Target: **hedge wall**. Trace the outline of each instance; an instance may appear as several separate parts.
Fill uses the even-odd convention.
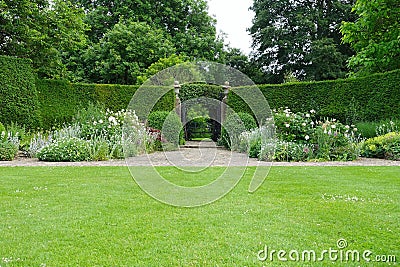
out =
[[[38,98],[35,83],[35,76],[31,67],[31,60],[5,56],[0,56],[0,123],[9,124],[12,122],[16,122],[29,128],[41,127],[40,116],[38,108]]]
[[[198,98],[203,97],[212,98],[220,100],[222,100],[223,96],[223,90],[221,86],[210,84],[198,83],[194,83],[196,84],[183,84],[181,87],[179,96],[181,101],[182,102],[194,98]]]
[[[91,84],[74,84],[67,81],[59,80],[37,80],[36,84],[42,117],[43,125],[45,129],[49,128],[53,125],[71,121],[72,118],[78,110],[86,106],[89,102],[102,104],[105,108],[109,108],[114,111],[126,109],[132,97],[138,89],[138,86],[128,85]],[[172,110],[174,105],[174,94],[172,88],[156,105],[154,110]]]
[[[288,107],[295,111],[308,111],[312,109],[316,110],[322,117],[331,117],[339,119],[343,122],[350,123],[358,121],[375,121],[390,118],[400,118],[400,70],[360,78],[330,81],[314,82],[307,82],[276,85],[257,85],[266,98],[271,108]],[[232,89],[228,96],[228,104],[237,112],[250,112],[248,107],[234,92],[238,90],[249,90],[249,88],[243,87],[238,87]]]
[[[6,124],[17,122],[31,128],[42,126],[47,129],[54,125],[70,121],[79,109],[86,106],[90,102],[95,103],[100,102],[107,108],[114,110],[125,109],[139,86],[119,85],[85,84],[74,84],[60,80],[36,80],[31,68],[29,60],[10,57],[0,56],[0,121]],[[360,121],[375,121],[395,117],[400,119],[400,69],[389,73],[377,74],[362,78],[317,82],[297,83],[277,85],[257,85],[266,98],[271,108],[289,107],[294,111],[307,111],[313,109],[317,110],[321,116],[334,117],[346,123]],[[223,90],[220,86],[204,84],[182,85],[180,93],[181,101],[195,97],[203,96],[221,99]],[[250,91],[248,87],[232,88],[228,96],[228,104],[237,112],[245,112],[252,113],[247,106],[235,93],[238,89]],[[167,94],[159,100],[153,110],[172,111],[174,104],[174,94],[172,88],[162,88]],[[148,108],[146,103],[151,103],[157,92],[157,88],[153,88],[143,92],[143,107]]]

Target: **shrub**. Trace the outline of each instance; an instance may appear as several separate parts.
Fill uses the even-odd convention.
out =
[[[166,142],[169,142],[177,146],[183,142],[183,127],[180,119],[178,115],[173,111],[169,112],[165,111],[157,111],[149,114],[147,123],[148,127],[150,127],[154,129],[161,130],[162,138],[164,138]]]
[[[13,160],[16,156],[18,151],[18,147],[13,143],[9,141],[2,141],[4,142],[0,142],[0,161],[9,161]]]
[[[377,136],[376,133],[376,128],[381,124],[378,122],[359,122],[355,124],[361,136],[365,138],[372,138]]]
[[[239,137],[238,151],[247,153],[251,158],[258,158],[264,160],[272,160],[272,155],[274,151],[274,146],[270,146],[275,140],[274,136],[275,134],[275,128],[270,124],[266,123],[258,128],[253,129],[249,131],[242,132]]]
[[[239,138],[239,151],[248,153],[249,157],[256,157],[262,160],[269,160],[273,159],[278,161],[331,160],[354,160],[359,156],[360,150],[359,144],[360,138],[354,125],[350,126],[342,124],[335,119],[325,119],[324,121],[312,120],[316,118],[315,110],[311,110],[307,113],[292,113],[289,108],[274,110],[275,128],[267,127],[268,123],[254,130],[243,132]],[[276,135],[274,140],[273,136],[276,128]],[[275,155],[272,155],[275,147]]]
[[[376,136],[384,135],[391,132],[396,132],[400,131],[400,120],[392,119],[388,120],[384,120],[377,122],[362,122],[356,123],[356,125],[362,137],[369,138],[378,137]]]
[[[274,121],[276,129],[276,135],[279,140],[288,142],[307,143],[316,125],[316,112],[312,109],[305,113],[300,112],[294,113],[287,107],[285,109],[281,108],[277,110],[273,110]]]
[[[135,156],[146,151],[154,141],[152,136],[146,130],[144,124],[140,123],[135,113],[130,111],[122,112],[123,111],[113,112],[109,110],[104,111],[93,105],[79,113],[73,123],[58,130],[54,130],[47,134],[37,133],[32,139],[28,150],[30,157],[40,157],[44,160],[59,161],[65,161],[65,157],[61,156],[65,154],[60,147],[60,142],[64,148],[66,140],[73,140],[77,143],[76,139],[81,140],[81,145],[85,142],[87,143],[88,156],[84,160],[96,160],[121,159],[125,157]],[[74,159],[76,153],[81,154],[80,150],[82,146],[71,147],[71,150],[77,149],[73,154],[73,159],[67,161],[83,160],[80,158]],[[51,156],[48,155],[51,149]]]
[[[366,157],[373,158],[382,158],[396,160],[400,160],[400,132],[392,132],[384,135],[368,139],[363,143],[362,150],[362,155]]]
[[[9,161],[13,160],[16,156],[18,152],[19,146],[20,141],[19,143],[18,133],[17,135],[13,135],[13,133],[5,131],[1,131],[3,132],[0,132],[0,161],[5,161],[3,160]]]
[[[75,137],[72,138],[55,141],[50,144],[42,149],[37,154],[38,159],[42,161],[46,161],[59,162],[68,161],[72,162],[79,161],[85,161],[90,159],[89,142]]]
[[[292,142],[281,141],[277,141],[276,143],[275,152],[273,159],[277,161],[304,161],[308,160],[312,158],[313,151],[311,146],[303,144],[300,144]]]
[[[253,116],[248,113],[233,113],[228,115],[222,126],[221,136],[219,142],[220,145],[222,145],[228,149],[236,150],[238,148],[240,140],[240,136],[243,132],[248,131],[252,129],[257,128],[257,124]]]
[[[0,134],[3,132],[7,131],[6,130],[3,124],[0,122]]]

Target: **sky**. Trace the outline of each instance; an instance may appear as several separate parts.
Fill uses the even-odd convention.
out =
[[[248,10],[252,4],[254,0],[208,0],[209,10],[209,14],[217,19],[217,32],[222,31],[227,34],[226,38],[226,42],[230,44],[231,47],[240,49],[247,55],[251,52],[251,38],[246,29],[251,27],[254,14],[253,12]]]

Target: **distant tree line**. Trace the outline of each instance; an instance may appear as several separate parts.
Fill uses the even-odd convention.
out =
[[[208,60],[226,64],[245,73],[256,83],[279,83],[296,80],[325,80],[341,78],[351,75],[365,75],[400,68],[400,22],[400,3],[396,0],[255,0],[251,8],[256,14],[249,31],[253,39],[253,52],[248,56],[238,49],[225,45],[223,35],[216,32],[216,20],[208,14],[207,0],[170,0],[166,1],[142,0],[0,0],[0,54],[31,59],[33,67],[41,78],[61,78],[76,82],[131,84],[139,84],[158,70],[190,60]]]

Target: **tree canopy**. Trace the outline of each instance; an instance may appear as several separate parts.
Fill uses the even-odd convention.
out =
[[[277,82],[282,82],[285,73],[292,72],[299,78],[310,80],[318,80],[333,79],[344,77],[346,73],[346,59],[353,54],[349,46],[341,43],[340,25],[343,20],[354,21],[355,17],[350,11],[355,0],[255,0],[251,9],[256,13],[250,32],[253,39],[254,57],[267,72],[278,76]]]
[[[122,21],[118,23],[100,39],[99,43],[96,43],[89,47],[82,56],[83,62],[82,72],[87,81],[99,83],[136,84],[136,77],[138,76],[154,62],[161,58],[167,57],[174,53],[175,49],[171,41],[166,36],[165,32],[159,29],[155,29],[143,22],[134,22],[129,20],[125,22]]]
[[[343,23],[341,30],[343,34],[343,42],[350,44],[357,54],[352,56],[348,62],[349,67],[353,73],[360,76],[378,72],[383,72],[398,69],[400,68],[400,2],[397,0],[357,0],[353,10],[360,17],[354,22],[348,21]]]
[[[45,0],[20,0],[16,1],[6,0],[0,0],[0,53],[4,55],[14,56],[28,58],[32,60],[34,68],[38,71],[39,75],[45,77],[60,77],[64,75],[65,71],[65,67],[62,63],[62,58],[63,52],[75,50],[83,47],[86,42],[86,37],[84,33],[87,27],[83,21],[84,15],[83,10],[78,8],[69,1],[55,0],[50,3]]]
[[[111,1],[107,0],[74,0],[84,8],[87,14],[86,21],[92,28],[88,33],[90,40],[95,43],[99,41],[113,26],[119,22],[121,18],[139,22],[144,22],[154,28],[162,29],[170,36],[178,54],[183,53],[192,57],[214,60],[218,53],[222,51],[223,45],[221,40],[216,39],[215,19],[209,16],[207,2],[204,0],[171,0],[167,1],[149,0],[115,0]]]

